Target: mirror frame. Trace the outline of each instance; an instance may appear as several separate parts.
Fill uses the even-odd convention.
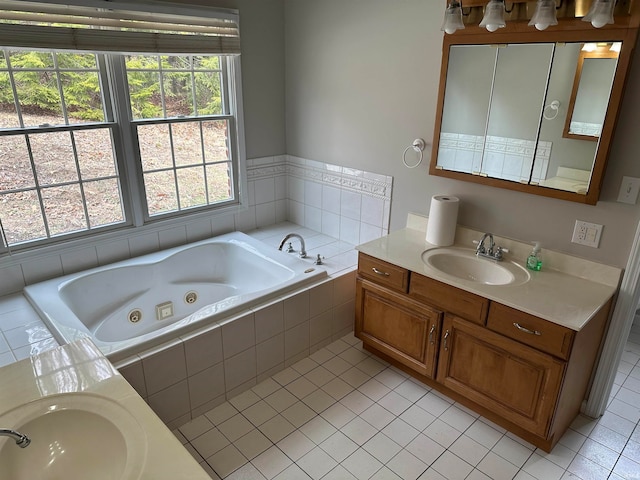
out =
[[[590,52],[588,51],[581,51],[579,56],[575,75],[567,111],[563,133],[563,137],[566,138],[598,142],[600,136],[583,135],[570,132],[570,128],[573,117],[573,114],[578,93],[585,59],[613,58],[618,59],[619,56],[617,52],[605,51],[606,50],[598,50]]]
[[[635,16],[616,18],[616,23],[597,30],[579,19],[559,20],[559,24],[544,31],[537,31],[532,27],[528,27],[526,22],[519,21],[507,22],[507,27],[491,33],[477,26],[468,26],[452,35],[444,34],[440,80],[429,174],[464,181],[586,204],[595,205],[599,198],[602,184],[631,61],[638,34],[638,28],[631,28],[637,24]],[[479,175],[446,170],[437,165],[450,47],[456,45],[485,45],[535,43],[622,42],[608,106],[593,166],[587,195],[530,184],[521,183]]]

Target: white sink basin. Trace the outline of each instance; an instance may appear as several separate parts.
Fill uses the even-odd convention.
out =
[[[506,260],[499,262],[487,258],[477,257],[474,250],[451,247],[440,247],[427,250],[422,253],[422,259],[425,264],[443,273],[457,278],[475,283],[490,285],[510,285],[526,283],[531,277],[525,268],[513,262]]]
[[[0,469],[3,478],[15,480],[30,479],[50,480],[65,478],[83,478],[95,480],[136,479],[140,477],[146,456],[147,442],[143,429],[132,415],[117,403],[107,398],[87,393],[77,393],[51,396],[23,405],[0,415],[0,426],[18,431],[31,438],[31,444],[25,448],[19,448],[12,439],[0,437]]]

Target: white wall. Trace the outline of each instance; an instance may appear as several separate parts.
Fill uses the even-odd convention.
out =
[[[435,194],[456,194],[462,201],[459,220],[464,225],[526,241],[539,240],[546,247],[621,267],[625,266],[640,214],[639,207],[615,203],[622,176],[640,176],[640,164],[635,157],[640,149],[640,138],[636,131],[640,118],[640,58],[635,60],[624,102],[600,201],[595,207],[431,176],[426,165],[414,170],[403,168],[401,153],[417,136],[432,142],[439,78],[442,44],[441,24],[445,1],[400,0],[285,0],[286,56],[286,137],[288,154],[395,176],[391,216],[391,230],[403,227],[408,212],[428,213],[430,197]],[[599,249],[572,244],[570,240],[576,218],[605,225]]]

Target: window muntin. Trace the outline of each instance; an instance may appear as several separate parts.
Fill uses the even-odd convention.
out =
[[[231,61],[219,56],[159,55],[110,55],[61,51],[34,51],[39,55],[20,55],[21,49],[0,49],[0,88],[0,111],[0,214],[5,242],[11,247],[20,248],[108,227],[130,224],[134,221],[128,198],[142,206],[145,221],[192,210],[237,204],[238,161],[233,149],[236,135],[236,115],[224,91],[231,83]],[[50,81],[45,103],[38,107],[26,101],[35,94],[24,90],[41,77]],[[138,175],[139,191],[123,191],[123,168],[132,176]],[[123,97],[132,110],[117,115],[111,109],[111,98],[117,104]],[[107,64],[126,79],[123,90],[105,68]],[[134,133],[133,145],[117,131],[131,128]],[[83,88],[91,91],[91,99],[77,101]],[[155,101],[143,101],[145,95]]]
[[[113,114],[101,91],[105,75],[99,71],[96,54],[3,48],[0,58],[0,214],[6,239],[10,246],[50,239],[64,235],[125,222],[125,214],[118,172],[114,154],[113,123],[104,121]]]
[[[231,151],[230,139],[233,132],[233,120],[228,103],[221,93],[226,80],[226,61],[219,56],[191,55],[130,55],[125,60],[131,109],[139,147],[148,217],[217,204],[225,204],[236,201],[235,189],[236,177]]]

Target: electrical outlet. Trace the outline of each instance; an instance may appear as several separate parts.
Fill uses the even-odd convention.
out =
[[[624,176],[622,182],[617,201],[623,203],[635,205],[637,201],[638,195],[640,191],[640,178],[637,178]]]
[[[572,242],[575,243],[596,248],[598,249],[603,227],[602,225],[576,220],[572,238]]]

